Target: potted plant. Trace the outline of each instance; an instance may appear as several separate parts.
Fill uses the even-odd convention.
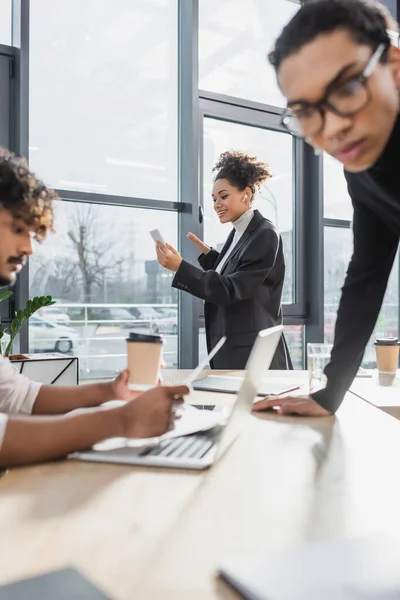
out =
[[[9,326],[0,323],[0,354],[11,359],[14,358],[21,357],[21,355],[13,355],[11,354],[13,342],[23,326],[27,323],[30,317],[38,310],[44,307],[55,304],[51,296],[41,296],[28,300],[24,309],[16,311],[14,318]],[[14,294],[10,291],[5,291],[0,294],[0,302],[4,301]],[[10,337],[5,344],[3,339],[6,336]]]

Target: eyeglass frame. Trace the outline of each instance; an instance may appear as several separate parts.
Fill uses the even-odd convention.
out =
[[[338,110],[328,100],[333,91],[329,84],[322,99],[315,103],[309,103],[308,106],[315,109],[320,115],[321,119],[321,127],[311,134],[305,135],[292,131],[284,120],[288,117],[297,119],[293,112],[289,107],[286,108],[280,120],[280,125],[284,127],[290,134],[300,139],[305,139],[305,138],[317,135],[322,132],[325,126],[326,112],[327,110],[341,117],[350,117],[355,115],[366,107],[371,102],[371,95],[367,85],[368,80],[377,67],[384,53],[389,47],[389,46],[381,42],[375,50],[361,74],[353,78],[363,86],[367,95],[367,99],[365,104],[357,110],[345,113]]]

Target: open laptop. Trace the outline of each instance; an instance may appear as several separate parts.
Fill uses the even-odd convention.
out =
[[[201,470],[209,467],[220,458],[237,436],[243,423],[243,419],[251,410],[263,374],[270,364],[274,355],[283,330],[283,326],[277,326],[259,332],[246,365],[246,374],[233,407],[226,422],[217,426],[210,430],[175,438],[165,440],[155,446],[141,447],[124,446],[100,451],[93,449],[73,453],[68,458],[98,462],[120,463],[124,464]]]

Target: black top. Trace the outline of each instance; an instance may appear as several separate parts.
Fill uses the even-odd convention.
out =
[[[282,323],[282,315],[281,302],[285,271],[285,265],[281,237],[272,223],[255,210],[253,218],[226,261],[219,274],[215,269],[229,250],[234,236],[234,229],[230,234],[221,252],[211,250],[208,254],[198,257],[201,269],[185,261],[182,262],[173,280],[173,286],[205,301],[204,306],[207,346],[209,352],[224,334],[228,340],[212,361],[211,367],[217,369],[244,369],[252,347],[259,331]],[[279,369],[287,369],[291,364],[283,338],[279,344],[270,368]]]
[[[336,411],[356,375],[363,358],[363,353],[373,331],[383,300],[388,280],[396,254],[399,240],[400,228],[400,117],[398,117],[387,145],[381,156],[373,167],[360,173],[345,173],[354,210],[353,224],[354,242],[354,250],[345,281],[339,306],[335,332],[335,339],[330,364],[326,367],[327,387],[312,395],[315,400],[332,413]]]

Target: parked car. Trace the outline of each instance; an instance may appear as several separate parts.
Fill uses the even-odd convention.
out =
[[[161,307],[163,308],[157,308],[156,311],[164,318],[168,317],[173,317],[177,318],[178,310],[177,308],[171,307],[165,307],[167,308]]]
[[[151,332],[155,330],[155,319],[160,317],[156,311],[152,311],[151,307],[133,308],[128,309],[121,307],[111,307],[109,308],[91,308],[89,318],[96,321],[99,327],[101,327],[113,324],[121,328],[131,329],[143,331],[144,330]]]
[[[176,314],[173,316],[163,317],[156,323],[154,327],[154,331],[158,333],[164,333],[176,335],[178,331],[177,315]]]
[[[129,311],[135,319],[137,321],[143,326],[149,327],[152,331],[156,331],[157,322],[160,318],[160,314],[153,307],[149,306],[145,306],[143,307],[133,307],[129,308]]]
[[[157,311],[160,314],[154,327],[154,331],[158,333],[168,333],[176,335],[178,331],[178,313],[177,309],[171,308],[158,308]]]
[[[35,313],[44,320],[48,322],[68,326],[70,323],[70,318],[66,312],[59,308],[55,306],[51,306],[47,307],[43,307]]]
[[[48,322],[41,318],[34,315],[29,320],[29,325],[30,347],[33,352],[44,351],[54,351],[67,354],[72,352],[78,344],[79,334],[73,328]]]
[[[124,308],[114,307],[108,308],[89,308],[89,319],[97,321],[113,321],[123,326],[131,326],[134,320],[131,314],[128,310]]]

